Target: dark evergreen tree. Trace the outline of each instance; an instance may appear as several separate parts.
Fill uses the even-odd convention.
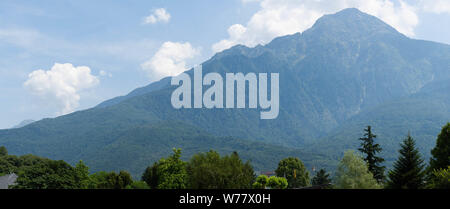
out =
[[[420,189],[424,187],[425,172],[424,171],[424,162],[418,150],[415,146],[415,142],[413,138],[408,134],[407,138],[403,142],[399,151],[400,155],[398,159],[393,166],[393,170],[390,171],[388,175],[389,178],[387,187],[391,189]]]
[[[384,177],[384,173],[385,167],[380,165],[385,160],[377,155],[377,153],[381,152],[382,150],[381,146],[373,141],[376,139],[376,135],[372,133],[372,131],[371,126],[369,126],[364,130],[365,132],[364,137],[358,139],[362,141],[361,146],[358,150],[364,154],[365,154],[364,160],[367,164],[368,166],[368,170],[372,173],[374,177],[379,183],[384,181],[385,175]]]
[[[331,182],[332,181],[329,176],[330,176],[324,169],[320,169],[313,178],[312,181],[312,185],[315,186],[320,186],[329,185]]]
[[[435,148],[433,148],[431,152],[432,156],[430,160],[430,171],[432,172],[436,170],[442,169],[446,169],[450,164],[450,123],[447,123],[442,129],[441,133],[439,134],[437,139]]]

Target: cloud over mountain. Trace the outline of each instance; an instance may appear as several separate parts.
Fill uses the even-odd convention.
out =
[[[60,108],[57,114],[60,115],[71,113],[79,106],[80,96],[81,91],[94,87],[99,83],[99,79],[95,76],[91,74],[91,70],[89,67],[83,66],[76,67],[69,63],[63,64],[55,63],[51,69],[47,71],[40,69],[32,72],[28,75],[28,79],[23,86],[33,94],[36,95],[50,103],[56,103]]]
[[[377,17],[389,24],[405,35],[414,36],[414,29],[419,22],[415,7],[403,1],[396,3],[391,0],[323,0],[319,1],[315,0],[259,0],[261,9],[252,16],[245,26],[238,24],[230,26],[228,30],[228,38],[220,41],[212,46],[213,52],[218,52],[231,47],[237,44],[241,44],[252,47],[258,44],[264,44],[276,37],[301,32],[312,26],[317,19],[325,14],[334,13],[340,10],[351,7],[357,8],[362,11]],[[249,0],[243,0],[244,4]]]
[[[157,80],[164,77],[177,75],[187,70],[186,61],[193,58],[199,54],[199,49],[194,48],[189,42],[184,43],[176,42],[169,42],[162,43],[162,45],[152,58],[141,65],[142,69],[148,73],[149,78],[153,81]]]

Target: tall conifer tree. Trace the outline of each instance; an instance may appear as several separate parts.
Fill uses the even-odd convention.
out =
[[[424,187],[425,172],[424,171],[424,162],[418,150],[415,146],[415,142],[413,138],[408,134],[407,138],[403,142],[399,151],[400,155],[398,159],[393,166],[393,170],[390,171],[388,175],[389,178],[388,183],[388,188],[395,189],[420,189]]]
[[[384,181],[385,176],[384,175],[384,171],[385,167],[380,165],[385,160],[377,155],[380,151],[381,153],[382,149],[380,145],[375,143],[374,140],[377,137],[372,132],[371,126],[369,126],[365,129],[365,133],[363,138],[358,139],[362,141],[361,146],[358,150],[364,154],[365,154],[364,160],[367,164],[368,166],[368,170],[372,173],[374,177],[379,183]]]

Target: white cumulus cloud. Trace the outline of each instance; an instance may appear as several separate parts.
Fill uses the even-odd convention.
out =
[[[199,54],[199,50],[195,48],[188,42],[184,43],[174,42],[165,42],[159,49],[151,59],[141,64],[141,68],[148,73],[148,75],[152,81],[153,81],[169,76],[175,76],[187,70],[186,61],[193,58]]]
[[[216,52],[223,51],[221,50],[227,49],[239,43],[247,43],[251,40],[243,40],[247,37],[243,35],[247,32],[247,28],[240,24],[236,24],[229,27],[228,30],[229,39],[225,39],[220,41],[212,46],[213,51]],[[254,44],[249,44],[252,45]]]
[[[414,29],[419,23],[416,5],[411,5],[401,0],[396,4],[391,0],[259,0],[260,10],[255,13],[245,25],[236,24],[229,27],[228,32],[228,38],[220,41],[212,46],[213,52],[218,52],[237,44],[243,44],[251,47],[260,44],[264,44],[276,37],[291,34],[298,32],[302,32],[312,26],[317,19],[326,14],[334,13],[346,8],[357,8],[362,11],[375,16],[381,19],[395,28],[400,32],[410,36],[414,36]],[[249,0],[242,0],[245,4]]]
[[[57,63],[49,70],[35,70],[28,75],[28,79],[24,84],[25,88],[34,94],[49,102],[55,103],[61,109],[56,113],[59,115],[67,114],[73,112],[79,105],[81,91],[94,87],[99,83],[99,79],[96,76],[92,75],[89,67],[84,66],[74,67],[71,63],[61,64]]]
[[[153,10],[152,14],[146,17],[145,16],[144,23],[147,24],[154,24],[160,22],[166,23],[170,21],[171,16],[164,8],[161,8]]]

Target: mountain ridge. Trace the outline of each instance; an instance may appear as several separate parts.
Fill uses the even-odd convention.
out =
[[[118,97],[106,101],[93,108],[52,119],[41,120],[23,128],[11,130],[0,130],[0,144],[7,146],[11,153],[21,154],[30,153],[73,162],[85,156],[98,160],[94,162],[85,161],[94,168],[113,168],[113,161],[103,160],[95,157],[96,151],[118,143],[126,148],[139,138],[131,138],[128,145],[122,136],[139,127],[153,127],[157,124],[180,121],[187,126],[200,130],[214,137],[229,137],[243,141],[251,141],[278,147],[289,147],[302,150],[293,153],[304,158],[321,156],[317,160],[305,159],[305,164],[329,167],[345,149],[355,149],[356,135],[371,121],[383,121],[383,115],[402,115],[402,109],[396,108],[394,104],[405,104],[412,105],[409,112],[403,114],[408,116],[428,106],[427,101],[444,102],[441,108],[427,109],[431,118],[423,114],[413,118],[420,131],[428,128],[434,132],[442,120],[437,111],[447,110],[447,100],[439,100],[440,94],[433,94],[429,97],[417,97],[420,102],[414,103],[409,99],[427,87],[440,89],[441,92],[450,91],[450,86],[436,85],[450,78],[450,46],[432,42],[410,39],[378,19],[354,9],[349,9],[320,18],[313,27],[304,32],[276,38],[266,45],[252,48],[240,45],[231,48],[215,55],[203,64],[203,73],[214,72],[221,74],[243,72],[267,73],[276,72],[280,74],[280,114],[276,120],[259,120],[259,109],[186,109],[176,110],[171,107],[170,96],[175,87],[170,86],[170,78],[166,78],[133,91],[126,96]],[[403,117],[395,118],[399,126],[389,136],[393,141],[386,145],[386,150],[396,150],[403,134],[400,130],[412,127]],[[432,139],[427,138],[433,135],[428,132],[421,135],[419,143],[422,151],[433,145]],[[149,138],[145,143],[155,146],[159,143],[165,143],[159,138]],[[392,113],[381,111],[388,106]],[[191,133],[173,129],[181,134]],[[359,117],[357,124],[350,122]],[[340,128],[351,132],[339,132]],[[156,160],[158,156],[152,156],[150,160]],[[110,150],[103,155],[115,153]],[[197,146],[208,147],[198,142]],[[192,69],[185,73],[192,75]],[[333,150],[329,146],[340,147]],[[129,155],[137,154],[131,150]],[[388,127],[381,131],[390,131]],[[333,137],[334,133],[342,137]],[[375,115],[366,113],[375,112]]]

